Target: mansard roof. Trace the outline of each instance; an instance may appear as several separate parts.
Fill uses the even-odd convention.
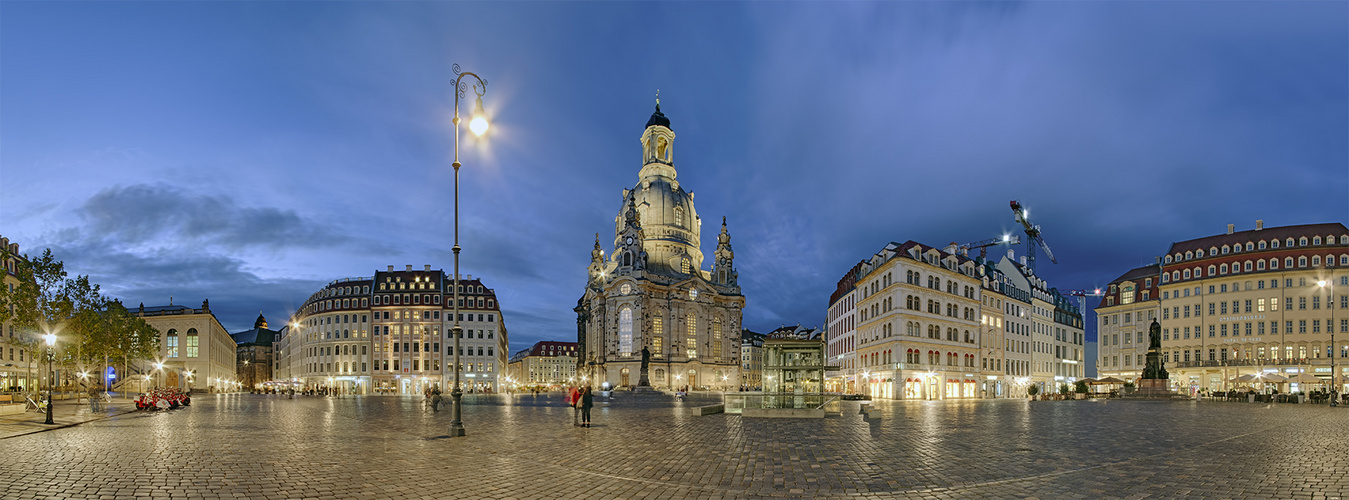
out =
[[[1261,240],[1283,240],[1287,238],[1293,238],[1321,236],[1332,236],[1337,239],[1343,235],[1349,234],[1349,230],[1343,223],[1319,223],[1246,230],[1229,234],[1221,234],[1173,243],[1165,255],[1183,254],[1187,251],[1204,250],[1214,247],[1239,244],[1243,245],[1247,242],[1257,242]],[[1330,245],[1335,243],[1326,243]]]

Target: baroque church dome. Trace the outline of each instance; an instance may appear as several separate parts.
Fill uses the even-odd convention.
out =
[[[694,193],[683,190],[677,179],[677,172],[673,163],[673,142],[675,135],[670,127],[670,120],[661,112],[658,103],[640,139],[643,146],[643,166],[639,173],[638,183],[631,189],[625,189],[615,222],[615,249],[626,245],[624,233],[626,214],[630,204],[635,208],[643,237],[642,247],[647,256],[647,267],[650,272],[671,276],[687,275],[699,272],[703,259],[700,244],[701,220],[693,203]]]

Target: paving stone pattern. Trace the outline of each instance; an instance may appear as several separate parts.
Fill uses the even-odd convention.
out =
[[[691,416],[686,408],[713,403],[715,395],[694,394],[682,401],[663,396],[597,398],[592,429],[574,427],[560,395],[465,396],[466,438],[446,438],[450,414],[429,412],[418,397],[378,396],[337,398],[198,394],[192,407],[163,413],[127,413],[60,429],[0,439],[0,497],[8,499],[51,498],[710,498],[1292,498],[1339,499],[1349,492],[1349,409],[1323,406],[1203,402],[1086,401],[1032,402],[1017,400],[874,403],[885,416],[863,420],[856,402],[833,403],[831,416],[821,420],[749,419],[733,415]]]

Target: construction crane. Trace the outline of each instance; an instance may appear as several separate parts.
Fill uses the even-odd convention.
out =
[[[1010,203],[1016,222],[1022,224],[1028,237],[1027,246],[1027,266],[1033,273],[1035,270],[1035,263],[1036,253],[1035,249],[1037,245],[1043,249],[1046,255],[1053,263],[1058,263],[1050,249],[1042,238],[1040,226],[1031,224],[1028,218],[1028,211],[1016,200],[1012,200]]]
[[[1003,244],[1015,245],[1020,243],[1019,236],[1004,235],[1000,237],[987,239],[969,243],[958,245],[958,249],[963,255],[967,255],[969,250],[973,248],[979,248],[980,260],[985,260],[987,255],[987,247]]]
[[[1087,297],[1101,297],[1106,294],[1103,290],[1098,288],[1093,290],[1075,290],[1061,291],[1060,293],[1065,295],[1074,296],[1078,298],[1081,313],[1085,322],[1087,312],[1085,301]]]

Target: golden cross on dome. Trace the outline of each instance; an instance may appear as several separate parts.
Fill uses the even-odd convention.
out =
[[[659,98],[659,94],[660,90],[658,89],[657,88],[656,95],[656,105],[659,106],[660,102]]]

